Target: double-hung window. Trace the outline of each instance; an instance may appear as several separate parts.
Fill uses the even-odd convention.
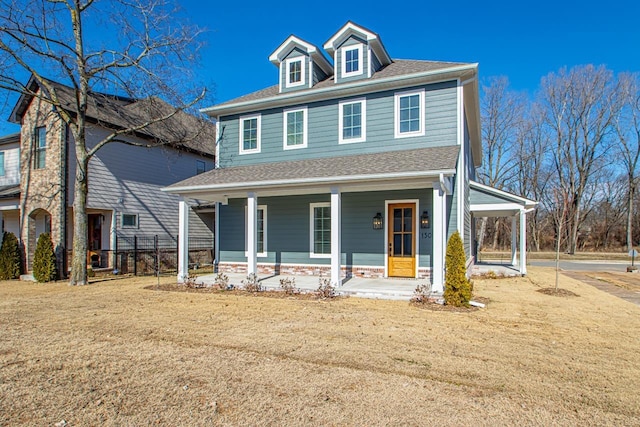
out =
[[[305,57],[295,57],[285,60],[285,72],[286,74],[285,79],[285,85],[287,88],[301,86],[305,84]]]
[[[6,152],[2,151],[0,153],[0,176],[5,176],[5,153]]]
[[[398,93],[395,96],[395,137],[398,138],[416,136],[420,136],[425,134],[424,123],[424,90],[418,91]]]
[[[366,102],[363,98],[358,100],[345,101],[339,103],[339,144],[362,142],[366,140]]]
[[[35,145],[34,168],[37,169],[41,169],[45,168],[46,164],[46,127],[37,127],[35,130],[35,136],[34,147]]]
[[[267,205],[259,205],[257,208],[257,257],[267,257]],[[246,234],[248,219],[248,215],[247,208],[245,208],[245,256],[248,255],[248,237]]]
[[[353,46],[347,46],[342,48],[341,58],[342,64],[341,70],[342,72],[342,77],[347,77],[359,75],[363,74],[363,50],[362,45],[355,45]]]
[[[240,117],[240,131],[239,136],[240,142],[239,153],[242,154],[259,153],[261,150],[261,115],[255,115],[253,116],[248,116]]]
[[[310,256],[316,258],[328,258],[331,254],[331,210],[330,203],[310,203]]]
[[[302,108],[283,110],[283,126],[284,142],[283,147],[285,150],[292,149],[303,148],[307,147],[307,107]]]

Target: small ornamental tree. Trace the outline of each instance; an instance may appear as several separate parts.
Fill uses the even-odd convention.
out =
[[[33,267],[33,277],[39,282],[48,282],[57,279],[56,259],[51,239],[49,233],[41,233],[38,239],[34,256]]]
[[[459,233],[455,232],[450,238],[447,245],[446,258],[445,288],[444,293],[445,304],[455,306],[468,306],[471,299],[472,286],[470,281],[466,278],[466,259],[463,244]]]
[[[2,244],[0,248],[0,280],[7,280],[19,278],[21,271],[21,254],[18,241],[15,235],[10,232],[5,232],[3,236]]]

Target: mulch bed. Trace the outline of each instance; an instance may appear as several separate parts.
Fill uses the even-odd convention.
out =
[[[284,291],[272,290],[266,290],[258,292],[250,292],[240,289],[236,289],[226,290],[215,287],[208,287],[196,288],[175,284],[162,284],[160,285],[153,285],[147,286],[143,289],[151,290],[155,290],[175,292],[198,293],[220,294],[246,296],[256,296],[281,299],[312,300],[334,299],[345,298],[347,296],[337,296],[330,298],[321,298],[312,292],[301,292],[292,294],[288,294]]]
[[[415,307],[422,309],[433,311],[446,312],[455,312],[464,313],[473,312],[479,310],[479,307],[470,306],[468,307],[459,307],[448,305],[444,305],[438,304],[434,302],[421,303],[413,302],[413,300],[410,304]],[[485,297],[473,297],[473,301],[479,302],[485,304],[485,308],[491,300]]]
[[[536,291],[547,295],[562,297],[578,297],[579,295],[571,291],[561,288],[555,289],[557,288],[543,288]]]

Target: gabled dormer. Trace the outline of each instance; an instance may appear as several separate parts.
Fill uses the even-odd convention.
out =
[[[384,47],[379,36],[375,33],[350,21],[349,21],[339,30],[323,45],[329,55],[333,57],[335,66],[335,83],[342,83],[371,77],[374,73],[392,62],[391,58]]]
[[[333,74],[333,69],[331,65],[318,47],[295,36],[291,35],[270,55],[269,60],[275,65],[279,67],[279,93],[311,88],[318,82],[325,79]]]

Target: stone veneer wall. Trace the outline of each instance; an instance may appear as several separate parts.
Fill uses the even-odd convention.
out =
[[[20,166],[21,170],[21,236],[26,256],[26,270],[31,271],[36,241],[36,233],[35,216],[47,213],[51,218],[51,238],[57,254],[59,271],[63,271],[65,246],[65,222],[67,211],[65,205],[66,181],[65,177],[66,171],[66,126],[52,111],[51,105],[34,97],[22,119],[21,134]],[[35,129],[41,126],[46,126],[46,138],[47,146],[46,151],[45,168],[39,169],[34,168]]]
[[[272,275],[276,274],[281,275],[320,276],[330,277],[330,266],[306,265],[289,265],[283,264],[278,266],[271,264],[258,263],[257,267],[258,271],[258,275]],[[366,278],[384,278],[384,267],[350,267],[342,266],[341,269],[345,278],[355,277]],[[221,262],[218,267],[220,272],[229,273],[247,273],[247,265],[244,263],[231,263]],[[431,268],[419,268],[418,273],[418,278],[425,279],[430,279],[431,275]]]

